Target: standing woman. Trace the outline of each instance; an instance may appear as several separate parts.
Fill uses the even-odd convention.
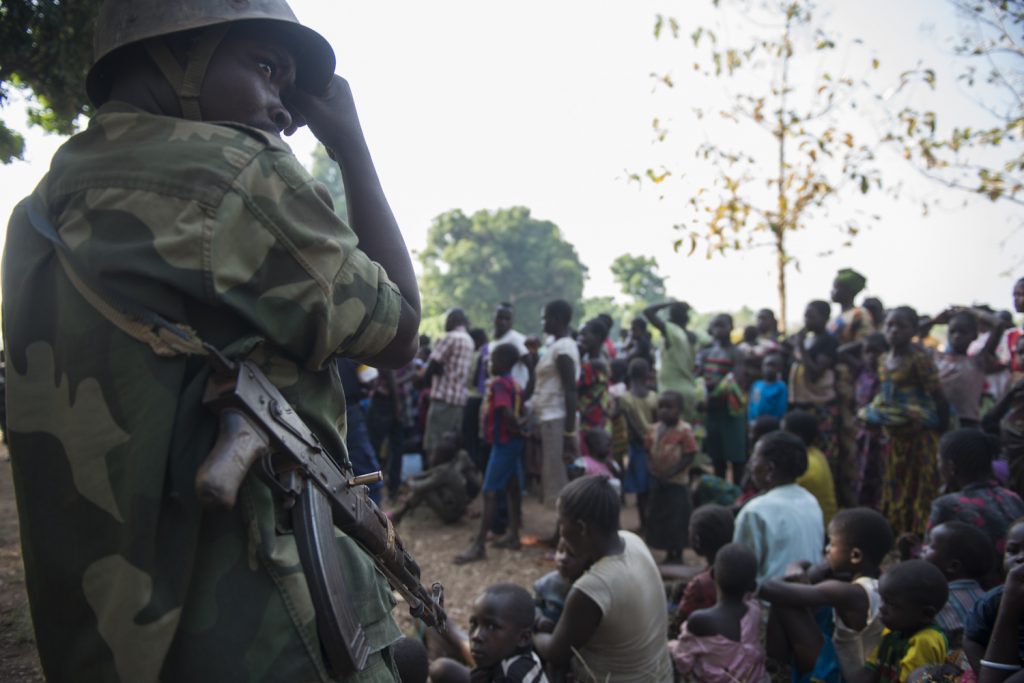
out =
[[[553,338],[545,347],[532,373],[525,394],[525,400],[531,400],[532,410],[539,423],[542,445],[541,480],[542,503],[554,510],[559,493],[567,481],[566,462],[571,460],[577,449],[577,431],[576,427],[577,399],[576,383],[580,372],[580,358],[576,343],[569,334],[569,326],[572,315],[571,305],[563,300],[554,300],[545,305],[542,314],[543,333]]]
[[[926,528],[932,501],[937,497],[939,486],[939,470],[937,460],[939,437],[948,424],[948,406],[940,388],[937,368],[926,350],[912,341],[918,327],[918,315],[911,307],[901,306],[891,310],[886,317],[884,333],[891,349],[880,359],[878,375],[880,390],[871,403],[860,411],[860,417],[867,423],[881,426],[888,438],[889,450],[885,461],[880,511],[887,517],[897,533],[912,532],[923,534]]]
[[[561,542],[567,553],[587,568],[574,582],[566,598],[565,606],[552,634],[534,635],[534,648],[544,660],[562,668],[573,666],[577,680],[594,680],[606,683],[672,683],[673,673],[667,647],[667,615],[664,592],[658,568],[645,543],[635,534],[619,530],[620,496],[605,478],[591,475],[575,479],[566,486],[558,500],[558,520]]]

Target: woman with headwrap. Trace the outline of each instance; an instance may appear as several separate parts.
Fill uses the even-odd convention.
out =
[[[857,431],[856,417],[855,381],[860,369],[841,362],[846,358],[842,357],[836,367],[835,389],[839,412],[836,428],[837,436],[837,449],[833,473],[838,501],[842,507],[857,505],[860,473],[857,463],[856,435]],[[866,287],[866,278],[852,268],[842,268],[837,274],[834,280],[830,299],[841,306],[841,313],[829,323],[829,332],[835,336],[840,345],[860,341],[877,330],[871,315],[866,309],[854,305],[854,298]]]

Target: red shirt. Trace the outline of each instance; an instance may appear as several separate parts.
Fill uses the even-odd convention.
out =
[[[486,400],[486,411],[484,421],[484,437],[494,444],[506,444],[513,438],[509,424],[509,420],[518,420],[520,415],[522,400],[522,390],[510,375],[503,375],[491,379],[488,385]],[[502,406],[509,409],[505,420],[497,420],[498,411]]]

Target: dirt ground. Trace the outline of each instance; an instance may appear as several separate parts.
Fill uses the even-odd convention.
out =
[[[473,599],[484,587],[499,582],[515,582],[531,590],[533,582],[554,568],[549,549],[542,547],[526,547],[518,551],[488,548],[486,560],[461,566],[452,564],[452,557],[467,546],[479,522],[479,498],[470,508],[469,515],[456,525],[445,525],[427,508],[416,509],[404,519],[398,530],[405,543],[422,568],[423,583],[429,587],[433,581],[441,581],[445,587],[447,612],[451,621],[465,629],[468,624],[469,609]],[[44,680],[35,650],[25,588],[10,464],[5,447],[0,446],[0,681],[12,683],[36,683]],[[546,537],[554,531],[555,516],[531,497],[524,504],[524,535]],[[412,636],[415,626],[401,602],[394,615],[404,631]],[[623,509],[622,527],[630,530],[637,525],[635,506]]]

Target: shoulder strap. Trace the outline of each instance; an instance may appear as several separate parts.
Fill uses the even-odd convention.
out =
[[[20,204],[34,230],[53,245],[59,262],[70,282],[83,298],[101,315],[117,328],[137,340],[148,345],[157,356],[168,357],[180,355],[210,355],[193,328],[169,322],[155,313],[107,292],[84,269],[77,267],[75,255],[61,238],[53,224],[33,205],[36,200],[31,197]]]

